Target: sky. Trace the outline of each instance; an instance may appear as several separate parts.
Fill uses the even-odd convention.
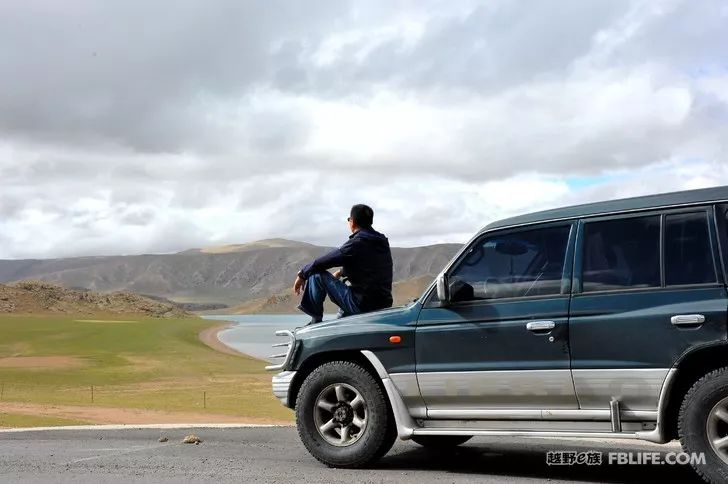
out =
[[[9,259],[168,252],[278,237],[336,246],[346,238],[349,206],[365,202],[375,209],[375,225],[396,247],[465,241],[488,222],[511,215],[589,201],[728,184],[728,3],[721,0],[398,1],[244,1],[238,0],[102,1],[5,0],[0,5],[0,258]]]

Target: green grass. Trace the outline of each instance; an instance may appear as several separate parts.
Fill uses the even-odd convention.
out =
[[[43,427],[77,425],[84,425],[89,423],[78,420],[54,417],[46,416],[41,416],[7,413],[0,413],[0,428],[18,428]]]
[[[107,317],[107,319],[138,320],[138,323],[99,323],[77,322],[76,319],[105,319],[98,316],[13,316],[0,316],[0,358],[15,356],[67,356],[79,358],[83,366],[72,368],[13,368],[0,366],[0,384],[2,388],[2,402],[13,402],[179,411],[282,420],[291,420],[291,412],[283,407],[270,393],[270,375],[264,371],[265,363],[259,360],[220,353],[204,345],[197,336],[200,331],[220,323],[197,319],[182,319],[174,320],[127,317]],[[93,403],[90,395],[93,385]]]

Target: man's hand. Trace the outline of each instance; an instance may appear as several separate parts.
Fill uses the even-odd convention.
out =
[[[339,279],[342,277],[343,273],[343,269],[339,269],[333,273],[333,277],[337,279]]]
[[[305,280],[299,276],[298,275],[295,281],[294,280],[293,290],[296,295],[300,295],[302,291],[302,290]]]

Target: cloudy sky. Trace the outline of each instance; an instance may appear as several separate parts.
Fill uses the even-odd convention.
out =
[[[334,245],[345,237],[347,211],[353,203],[366,202],[375,207],[375,224],[397,247],[464,240],[489,221],[509,215],[573,203],[728,183],[728,4],[722,0],[458,1],[164,1],[4,0],[0,5],[0,258],[32,258],[173,251],[277,236]]]

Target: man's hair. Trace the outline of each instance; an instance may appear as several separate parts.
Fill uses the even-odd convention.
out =
[[[354,223],[359,227],[367,229],[371,228],[373,224],[373,217],[374,213],[371,207],[363,204],[357,204],[351,207],[350,216]]]

